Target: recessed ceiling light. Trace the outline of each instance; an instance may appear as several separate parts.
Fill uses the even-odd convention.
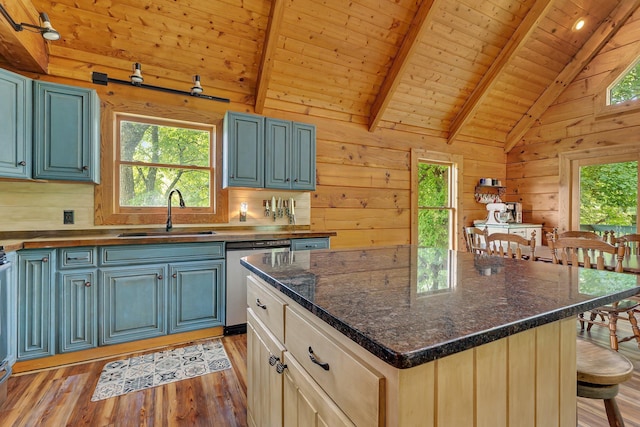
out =
[[[584,26],[585,24],[585,20],[584,18],[580,18],[574,23],[573,28],[576,32],[577,31],[581,30]]]

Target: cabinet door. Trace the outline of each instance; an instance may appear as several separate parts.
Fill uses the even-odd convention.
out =
[[[298,190],[315,190],[316,184],[316,141],[315,126],[309,124],[297,123],[293,122],[292,147],[292,157],[291,166],[292,184],[291,188]]]
[[[287,367],[284,372],[284,395],[283,399],[284,427],[337,427],[356,426],[349,419],[313,379],[309,375],[289,352],[284,352],[284,361]]]
[[[248,312],[247,335],[247,416],[250,426],[263,427],[282,426],[283,392],[283,376],[277,372],[276,365],[282,362],[284,347],[256,317],[250,308]]]
[[[30,250],[19,252],[18,259],[18,359],[23,360],[53,355],[55,351],[54,344],[54,337],[55,329],[53,288],[55,269],[55,250]]]
[[[37,81],[34,84],[34,146],[34,178],[82,181],[99,183],[99,134],[100,124],[99,101],[95,90]]]
[[[224,117],[223,130],[223,186],[260,188],[264,187],[264,118],[260,116],[233,112],[227,112]]]
[[[32,103],[32,80],[4,70],[0,70],[0,130],[0,176],[16,178],[31,178],[32,164],[32,137],[32,113],[31,109]]]
[[[169,333],[181,332],[210,327],[220,326],[224,324],[224,298],[225,294],[224,285],[224,260],[217,261],[176,263],[169,266],[170,276]]]
[[[292,185],[291,174],[291,145],[292,123],[289,121],[267,118],[265,122],[266,133],[265,136],[265,188],[290,189]]]
[[[101,299],[99,306],[99,345],[118,343],[165,335],[167,331],[166,310],[167,304],[166,265],[152,265],[148,266],[139,266],[106,268],[101,270],[99,283]]]
[[[59,273],[60,280],[58,314],[58,351],[62,353],[67,352],[97,347],[97,286],[96,282],[97,270],[89,270]]]

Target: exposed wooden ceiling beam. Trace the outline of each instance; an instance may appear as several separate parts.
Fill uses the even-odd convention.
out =
[[[273,59],[279,35],[279,30],[282,26],[282,21],[284,9],[284,0],[273,0],[263,49],[262,58],[258,72],[256,91],[255,107],[254,108],[256,113],[260,114],[263,112],[266,100],[266,96],[273,66]]]
[[[401,46],[391,66],[371,107],[371,111],[369,121],[369,131],[373,131],[377,126],[388,105],[402,77],[412,55],[427,28],[431,18],[432,11],[437,10],[437,5],[433,6],[435,2],[444,0],[423,0],[411,23],[408,31],[404,38]]]
[[[474,118],[475,114],[514,57],[530,39],[540,23],[552,6],[554,0],[545,0],[543,1],[536,1],[514,33],[480,81],[470,96],[460,110],[450,126],[448,140],[448,144],[452,144],[457,138],[466,124]]]
[[[0,55],[13,67],[20,70],[46,74],[48,70],[48,66],[49,58],[46,43],[40,33],[26,30],[17,32],[3,16],[0,16]],[[26,22],[35,25],[39,25],[38,12],[30,0],[14,0],[10,2],[2,2],[6,10],[16,23]]]
[[[624,0],[619,2],[610,15],[599,27],[576,54],[573,59],[559,74],[555,80],[543,93],[507,136],[505,147],[505,152],[507,153],[519,142],[538,119],[555,101],[566,88],[599,52],[624,24],[631,14],[640,7],[640,0]]]

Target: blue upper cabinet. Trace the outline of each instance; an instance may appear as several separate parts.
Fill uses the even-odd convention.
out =
[[[227,112],[224,122],[223,168],[224,186],[295,190],[315,190],[316,158],[316,141],[315,126],[306,124],[241,113]]]
[[[223,187],[241,187],[264,188],[264,117],[248,114],[231,112],[227,112],[224,117],[223,130]]]
[[[291,189],[291,151],[292,129],[292,123],[289,121],[267,118],[265,123],[266,127],[265,148],[265,187],[276,189]]]
[[[34,124],[34,163],[33,178],[44,179],[80,181],[99,183],[99,154],[100,108],[98,96],[94,90],[45,82],[35,81],[34,86],[33,120]]]
[[[315,190],[316,184],[316,139],[315,126],[307,124],[293,122],[293,134],[291,156],[291,188],[298,190]]]
[[[22,76],[0,69],[0,176],[15,178],[31,178],[32,164],[32,113],[31,109],[32,101],[32,80]]]

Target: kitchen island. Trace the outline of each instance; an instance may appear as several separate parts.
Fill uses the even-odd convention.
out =
[[[576,426],[576,314],[638,293],[638,276],[408,246],[357,249],[254,255],[240,261],[251,271],[248,294],[249,313],[248,408],[251,425],[267,425],[280,417],[290,426],[321,418],[330,425],[447,426]],[[274,376],[283,371],[281,399],[277,401],[278,390],[272,391],[270,402],[255,396],[264,393],[265,377],[270,387],[277,387],[277,377],[271,377],[270,364],[265,359],[272,359]]]

